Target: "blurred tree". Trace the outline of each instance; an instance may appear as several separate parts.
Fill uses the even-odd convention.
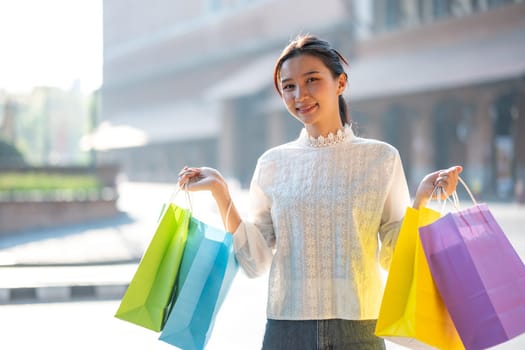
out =
[[[27,165],[22,154],[15,146],[1,139],[0,140],[0,166],[17,167]]]

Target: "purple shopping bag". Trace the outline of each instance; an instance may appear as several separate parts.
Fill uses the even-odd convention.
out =
[[[430,225],[419,228],[420,237],[433,278],[466,349],[482,349],[502,343],[525,332],[525,266],[489,210],[486,204],[475,204],[473,207],[448,214]]]

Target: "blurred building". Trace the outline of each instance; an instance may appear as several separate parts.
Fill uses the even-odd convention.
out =
[[[147,135],[148,144],[138,147],[118,148],[99,153],[98,160],[105,161],[118,159],[127,175],[133,180],[150,180],[175,181],[181,167],[186,164],[218,167],[225,176],[239,179],[245,186],[250,179],[257,157],[270,146],[295,138],[301,125],[287,115],[272,87],[273,65],[283,46],[299,32],[315,32],[336,41],[337,46],[350,47],[352,35],[349,8],[343,0],[326,0],[320,8],[317,2],[296,0],[292,1],[248,0],[175,2],[167,0],[150,2],[122,0],[105,0],[104,5],[104,68],[102,94],[102,118],[116,128],[123,125],[142,130]]]
[[[423,175],[431,170],[457,164],[465,165],[464,175],[474,191],[510,199],[525,180],[525,59],[525,4],[521,1],[401,1],[377,0],[373,2],[358,1],[356,17],[358,27],[354,63],[350,70],[350,104],[353,116],[361,126],[362,133],[388,141],[397,146],[401,153],[413,191]]]
[[[187,2],[161,0],[145,3],[140,1],[104,0],[104,78],[102,90],[102,119],[116,128],[123,125],[138,129],[147,135],[147,143],[133,147],[115,147],[99,154],[101,161],[118,160],[129,177],[135,180],[175,181],[180,168],[185,164],[217,166],[225,176],[239,179],[245,187],[250,179],[257,157],[267,148],[296,138],[301,125],[287,114],[272,85],[273,65],[282,48],[298,33],[313,33],[329,40],[350,59],[348,99],[355,128],[359,134],[389,141],[400,150],[412,190],[425,172],[455,164],[464,164],[466,177],[476,192],[511,197],[520,181],[525,181],[525,39],[525,5],[522,1],[460,0],[373,0],[282,1],[272,0],[207,0]]]

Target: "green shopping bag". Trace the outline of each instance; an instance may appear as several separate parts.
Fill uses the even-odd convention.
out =
[[[174,287],[186,242],[191,211],[177,206],[170,201],[162,213],[155,233],[138,266],[137,270],[124,295],[115,317],[155,331],[160,332],[167,318],[173,297],[176,293]]]

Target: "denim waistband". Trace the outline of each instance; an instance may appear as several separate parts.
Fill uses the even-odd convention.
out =
[[[366,350],[385,350],[385,344],[383,340],[374,335],[376,320],[341,320],[341,319],[293,321],[285,320],[275,320],[269,319],[266,326],[266,330],[263,342],[263,350],[349,350],[353,349]]]

